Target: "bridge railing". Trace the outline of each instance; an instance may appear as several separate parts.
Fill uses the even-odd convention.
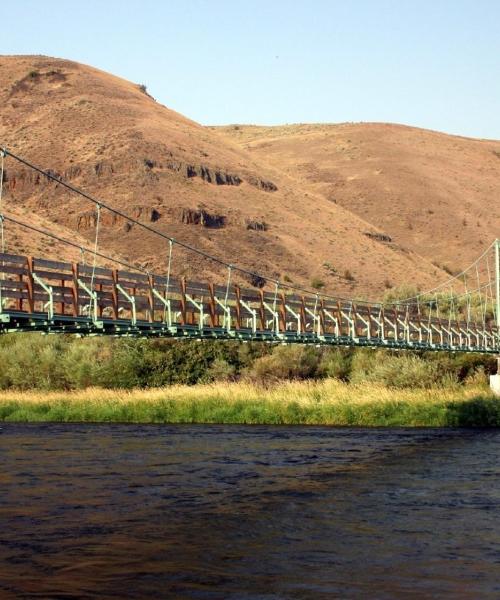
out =
[[[395,347],[493,351],[498,350],[498,329],[491,319],[482,323],[468,322],[459,318],[441,318],[416,312],[413,306],[385,307],[379,304],[357,303],[283,291],[242,288],[238,285],[222,285],[97,266],[36,258],[4,253],[0,255],[0,304],[3,330],[10,330],[6,323],[17,314],[25,315],[22,328],[30,329],[30,320],[43,318],[46,327],[57,330],[56,322],[87,321],[121,324],[121,331],[133,332],[139,327],[158,326],[192,332],[219,332],[226,336],[244,334],[249,338],[373,345]]]

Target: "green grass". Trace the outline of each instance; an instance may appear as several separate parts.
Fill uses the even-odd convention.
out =
[[[285,382],[266,388],[246,383],[221,383],[191,386],[174,386],[156,389],[127,390],[107,390],[96,388],[67,392],[0,392],[0,421],[13,422],[111,422],[156,423],[282,424],[332,425],[339,426],[500,426],[500,400],[492,396],[487,387],[478,385],[425,389],[395,390],[368,383],[356,385],[328,379],[323,381]]]

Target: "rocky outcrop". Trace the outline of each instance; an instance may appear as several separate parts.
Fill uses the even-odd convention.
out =
[[[278,190],[278,188],[273,182],[261,179],[255,176],[247,176],[247,182],[251,185],[263,191],[269,192],[273,192]]]
[[[166,164],[166,168],[180,173],[187,178],[199,177],[205,182],[217,185],[226,185],[237,186],[241,184],[242,180],[238,175],[229,173],[221,170],[217,170],[203,165],[198,165],[188,164],[181,161],[169,160]]]
[[[96,227],[97,221],[97,212],[89,210],[82,213],[77,217],[77,230],[81,231],[89,229]],[[113,214],[114,218],[118,216]]]
[[[100,219],[100,224],[109,227],[122,228],[127,232],[133,227],[133,223],[111,211],[102,209]],[[155,222],[161,218],[161,214],[157,209],[141,205],[135,205],[126,211],[132,217],[137,220]],[[80,231],[95,228],[97,223],[97,212],[94,210],[89,210],[80,214],[77,218],[77,230]]]
[[[382,242],[392,242],[392,238],[389,235],[377,232],[364,232],[364,235],[374,240]]]
[[[59,185],[52,177],[66,181],[71,181],[88,174],[99,178],[108,175],[113,175],[115,171],[112,163],[108,161],[100,161],[90,165],[81,166],[83,165],[73,164],[62,172],[50,169],[45,172],[49,175],[49,178],[33,170],[5,170],[4,175],[4,182],[8,183],[9,190],[20,190],[36,186]]]
[[[220,185],[239,186],[243,181],[242,177],[236,174],[221,170],[212,168],[201,164],[197,165],[187,163],[171,158],[165,164],[166,168],[184,175],[184,177],[189,178],[199,177],[204,181],[211,184]],[[249,175],[244,179],[247,183],[263,191],[269,192],[273,192],[278,189],[276,185],[270,181],[262,179],[254,175]]]
[[[185,208],[181,210],[180,219],[182,223],[192,225],[200,225],[209,228],[223,228],[226,224],[226,217],[222,215],[210,213],[203,208],[195,209]]]
[[[247,219],[245,223],[246,225],[247,230],[262,231],[267,231],[268,229],[268,225],[266,222],[257,220],[249,219]]]

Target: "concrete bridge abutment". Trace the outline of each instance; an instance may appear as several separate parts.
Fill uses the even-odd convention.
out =
[[[500,356],[497,356],[497,373],[494,375],[490,375],[490,387],[493,392],[496,396],[500,397]]]

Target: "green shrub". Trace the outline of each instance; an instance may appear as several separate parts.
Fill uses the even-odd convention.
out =
[[[229,363],[223,358],[216,358],[212,363],[208,369],[203,379],[204,382],[222,381],[229,381],[234,379],[236,370],[235,366]]]
[[[455,375],[449,370],[441,370],[437,362],[423,359],[417,356],[406,354],[387,356],[382,360],[378,360],[380,352],[374,353],[372,359],[358,365],[362,361],[355,361],[355,366],[358,370],[354,372],[352,380],[359,382],[366,381],[383,385],[390,388],[428,388],[446,383],[448,386],[456,384],[458,381]]]
[[[17,334],[19,335],[2,338],[2,343],[0,347],[0,385],[4,388],[30,389],[35,388],[47,390],[52,389],[63,389],[69,387],[65,375],[64,368],[60,359],[67,346],[67,339],[61,336],[44,336],[37,334]]]
[[[325,282],[319,278],[316,277],[312,279],[311,284],[312,288],[317,290],[321,289],[325,286]]]
[[[274,381],[283,380],[306,379],[317,375],[320,357],[318,352],[313,348],[297,345],[290,345],[288,346],[279,346],[275,348],[272,354],[260,357],[253,364],[247,371],[247,376],[254,381],[261,383],[269,383]]]
[[[400,286],[396,287],[392,287],[391,282],[387,280],[384,284],[386,288],[383,298],[383,304],[390,304],[401,300],[405,300],[409,298],[413,298],[417,296],[419,292],[418,288],[412,285],[404,284]]]
[[[279,380],[329,377],[356,383],[364,381],[376,382],[392,387],[420,387],[468,382],[485,383],[488,375],[496,372],[496,359],[490,355],[435,352],[420,353],[408,351],[397,352],[383,349],[320,347],[300,345],[278,346],[262,343],[237,343],[233,341],[209,341],[99,337],[79,338],[74,336],[30,334],[0,335],[0,389],[38,389],[42,390],[79,389],[94,386],[110,388],[155,387],[173,384],[195,384],[199,382],[237,379],[243,375],[255,381],[266,383]]]
[[[344,381],[348,381],[351,374],[353,352],[348,349],[342,348],[328,348],[323,352],[318,369],[318,375],[322,377],[328,377],[338,379]]]
[[[95,338],[82,339],[77,343],[69,343],[62,357],[62,366],[67,384],[72,389],[80,389],[100,384],[101,371],[105,362],[105,351],[110,345],[103,340],[99,340]]]
[[[359,383],[367,380],[374,369],[379,351],[368,349],[357,349],[352,358],[351,363],[350,381],[354,383]]]

